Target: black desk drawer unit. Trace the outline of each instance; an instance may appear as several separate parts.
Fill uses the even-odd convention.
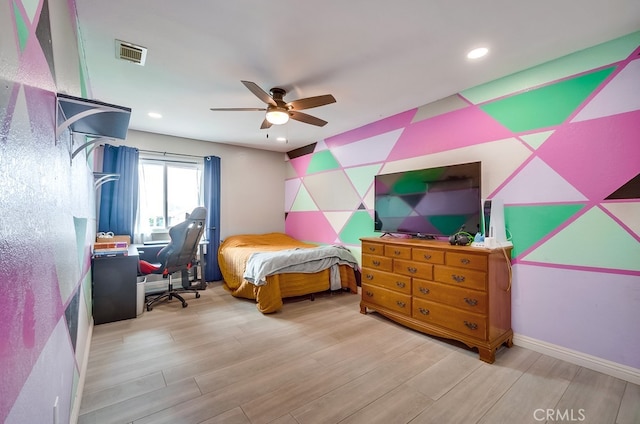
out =
[[[95,324],[99,324],[128,319],[135,318],[137,309],[137,284],[138,254],[127,256],[103,257],[95,257],[92,263],[93,285],[93,315]]]

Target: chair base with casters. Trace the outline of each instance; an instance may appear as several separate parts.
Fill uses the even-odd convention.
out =
[[[167,278],[169,279],[168,286],[167,290],[161,293],[148,295],[145,297],[146,307],[147,311],[151,311],[154,305],[160,302],[165,301],[169,301],[173,298],[178,299],[182,304],[183,309],[189,305],[181,295],[181,293],[194,293],[196,299],[200,298],[200,294],[197,289],[188,289],[183,287],[175,288],[173,287],[172,276],[170,273]]]

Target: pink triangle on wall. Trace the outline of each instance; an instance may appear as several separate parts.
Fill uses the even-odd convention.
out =
[[[640,120],[640,110],[607,117],[562,125],[537,151],[537,155],[571,184],[593,201],[601,201],[628,181],[637,175],[639,170],[640,146],[638,142],[638,124]]]
[[[389,156],[387,160],[398,160],[440,152],[502,139],[512,137],[513,133],[476,106],[470,107],[443,114],[432,118],[414,123],[406,127]]]
[[[299,177],[303,177],[305,175],[309,165],[313,156],[312,154],[309,154],[292,159],[289,161],[292,167],[295,171]]]
[[[309,212],[288,212],[285,224],[285,233],[299,240],[306,241],[312,241],[316,243],[332,244],[338,235],[329,222],[322,211],[311,211]]]
[[[382,134],[405,127],[410,124],[418,109],[411,109],[411,110],[383,119],[341,134],[325,139],[326,145],[330,148],[341,146],[357,141],[373,137],[377,135]]]

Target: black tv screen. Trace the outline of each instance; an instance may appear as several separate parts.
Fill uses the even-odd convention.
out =
[[[402,233],[428,237],[438,237],[449,236],[462,229],[473,234],[480,230],[481,204],[481,161],[432,168],[377,175],[374,182],[375,197],[374,201],[375,223],[375,230],[386,233]]]

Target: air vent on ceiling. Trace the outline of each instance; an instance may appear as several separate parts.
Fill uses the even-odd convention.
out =
[[[147,50],[145,47],[140,46],[120,40],[116,40],[116,57],[120,59],[124,60],[143,66],[146,60]]]

